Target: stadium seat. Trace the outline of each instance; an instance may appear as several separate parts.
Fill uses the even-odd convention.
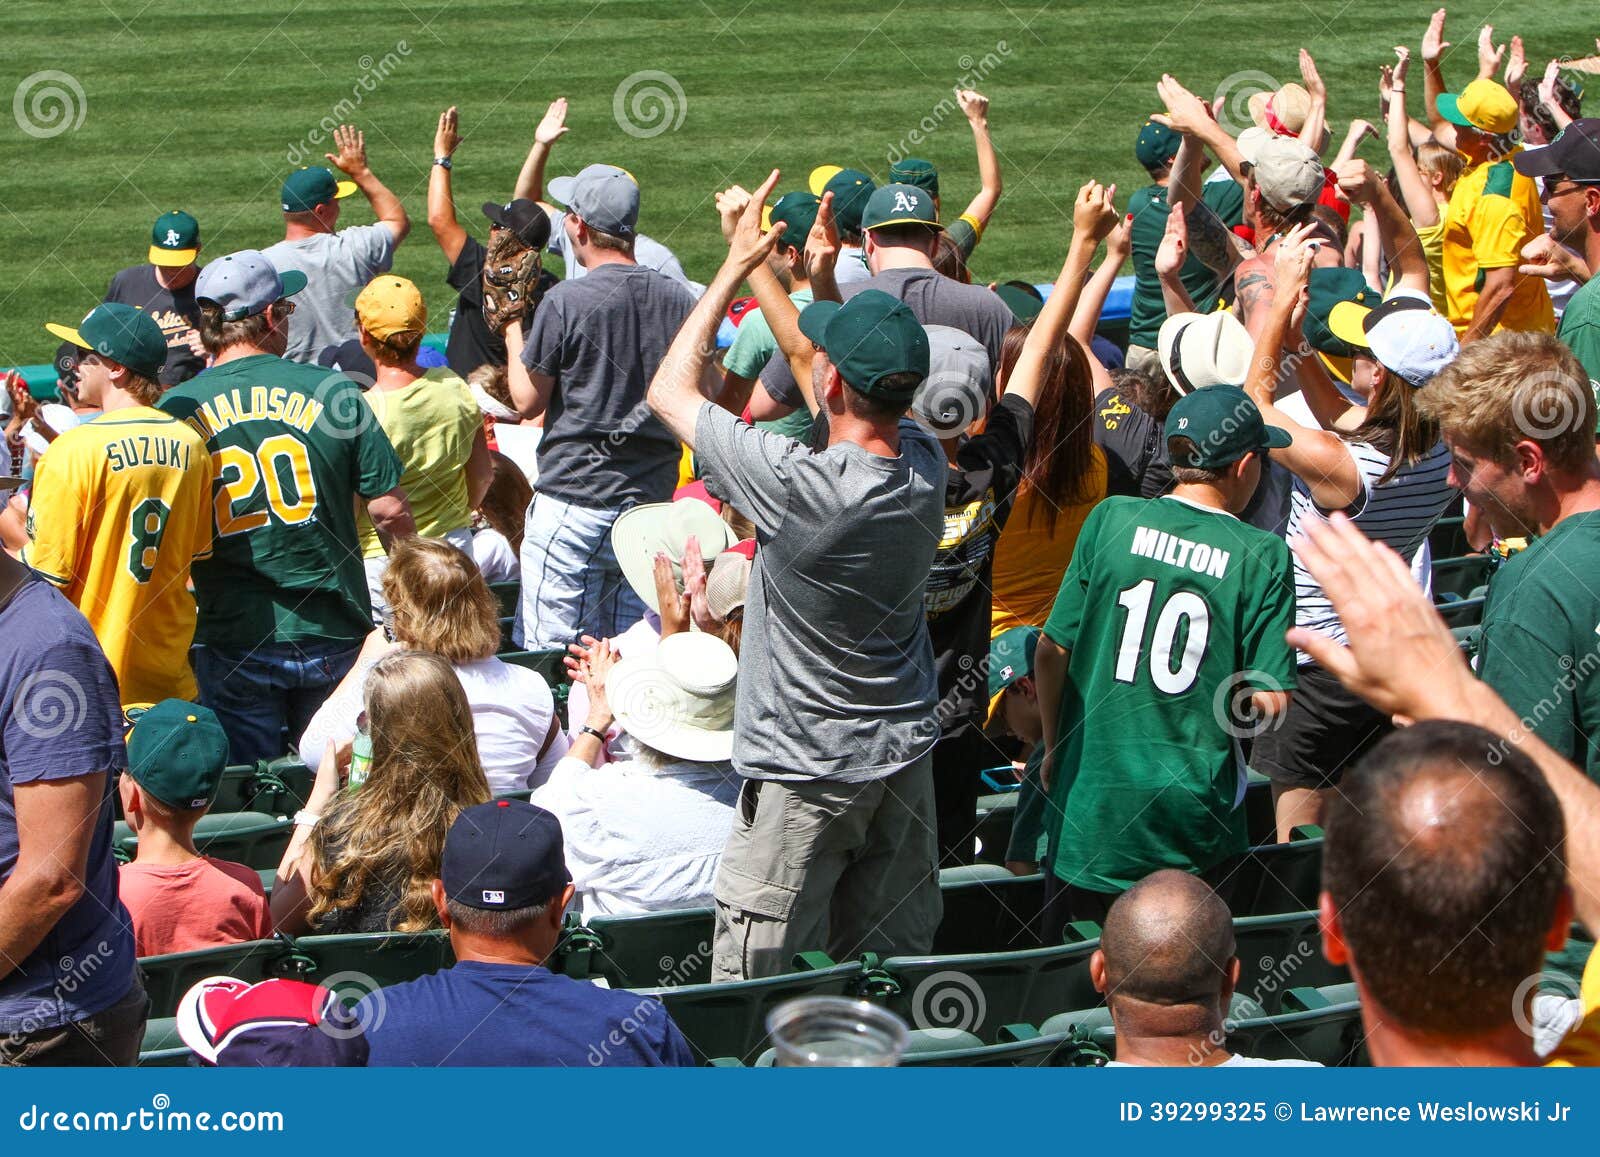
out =
[[[203,854],[244,864],[255,869],[276,868],[290,840],[293,828],[292,820],[251,811],[203,816],[196,826],[194,838],[197,849]],[[137,837],[126,823],[119,821],[115,829],[114,850],[118,858],[125,862],[133,859],[137,846]]]
[[[1438,520],[1430,532],[1428,539],[1433,556],[1436,560],[1463,556],[1471,553],[1471,547],[1467,541],[1464,525],[1464,516],[1457,515],[1450,517],[1443,517]]]
[[[1467,554],[1459,557],[1437,558],[1433,561],[1432,584],[1433,601],[1437,604],[1454,599],[1467,599],[1474,589],[1488,582],[1494,565],[1492,558],[1485,554]]]
[[[270,762],[232,766],[225,770],[218,794],[210,809],[211,815],[251,811],[274,815],[291,815],[301,808],[309,794],[315,771],[291,757]]]
[[[1271,780],[1259,772],[1248,770],[1244,806],[1246,815],[1247,837],[1251,845],[1261,845],[1273,842],[1276,838],[1276,816],[1271,791]]]
[[[173,1016],[184,993],[197,982],[212,976],[231,976],[251,983],[276,974],[273,969],[287,960],[292,946],[283,939],[269,939],[141,958],[138,962],[144,978],[144,984],[151,1001],[150,1016],[156,1018]]]
[[[1229,905],[1235,916],[1257,916],[1299,912],[1317,907],[1321,884],[1321,859],[1323,840],[1321,829],[1316,827],[1297,827],[1290,843],[1269,843],[1250,848],[1232,880],[1233,890]]]
[[[902,1017],[914,1028],[958,1028],[974,1033],[983,1041],[994,1041],[1000,1026],[1019,1022],[1036,1023],[1060,1009],[1092,1006],[1100,1000],[1089,979],[1088,960],[1099,944],[1098,937],[1069,944],[1019,951],[919,957],[891,957],[878,963],[868,956],[869,969],[864,978],[864,991]]]
[[[1460,628],[1476,627],[1481,624],[1486,597],[1479,595],[1474,597],[1437,603],[1434,607],[1448,626],[1453,630]]]
[[[565,652],[558,649],[537,651],[508,651],[497,656],[504,662],[534,670],[553,688],[566,682],[564,660]]]
[[[1043,875],[1036,874],[1019,878],[991,865],[977,865],[941,872],[941,893],[944,905],[942,919],[934,941],[934,952],[942,954],[1011,950],[1040,947],[1036,924],[1043,904]],[[999,876],[982,875],[999,870]]]
[[[488,584],[495,597],[498,607],[498,612],[501,617],[514,616],[518,613],[520,604],[520,582],[513,581]]]
[[[570,926],[550,967],[578,979],[602,977],[613,988],[708,984],[715,917],[712,908],[692,908],[629,916],[597,917]]]
[[[1456,640],[1458,646],[1469,660],[1475,659],[1479,649],[1482,631],[1481,622],[1470,625],[1451,627],[1452,634]]]
[[[501,640],[496,652],[501,656],[516,652],[519,648],[514,638],[516,622],[516,616],[502,616],[498,619],[500,630]]]
[[[1296,986],[1283,995],[1281,1011],[1276,1014],[1235,1020],[1229,1027],[1227,1048],[1240,1055],[1267,1060],[1312,1060],[1332,1067],[1366,1063],[1359,1002],[1353,982],[1320,988]]]
[[[294,939],[292,952],[275,967],[278,974],[330,986],[344,998],[359,998],[375,988],[407,982],[453,964],[454,958],[447,931],[437,929],[418,933],[365,933],[307,936]]]
[[[193,1055],[183,1043],[178,1033],[175,1018],[152,1016],[147,1023],[141,1044],[138,1062],[139,1067],[188,1067]]]
[[[864,971],[861,961],[837,964],[817,955],[818,968],[759,979],[729,982],[634,989],[639,994],[660,997],[701,1064],[712,1058],[736,1057],[743,1064],[760,1049],[767,1038],[765,1019],[768,1012],[779,1004],[796,997],[819,995],[854,996]]]
[[[976,857],[980,862],[1003,865],[1008,846],[1018,798],[1015,790],[981,796],[978,801],[975,837],[978,845]]]
[[[1313,909],[1299,912],[1238,918],[1234,922],[1236,953],[1242,967],[1235,991],[1257,1003],[1270,1015],[1280,1011],[1284,995],[1291,987],[1313,987],[1350,982],[1347,968],[1330,964],[1323,955],[1317,911]]]

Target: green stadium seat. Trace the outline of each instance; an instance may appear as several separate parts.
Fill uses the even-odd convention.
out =
[[[1476,627],[1481,623],[1486,599],[1482,594],[1474,597],[1444,602],[1435,604],[1435,609],[1451,629]]]
[[[1482,629],[1481,622],[1470,625],[1460,626],[1453,626],[1451,630],[1458,646],[1469,660],[1474,659],[1478,652],[1481,640]]]
[[[276,974],[273,969],[288,959],[291,949],[287,941],[268,939],[163,955],[140,958],[139,963],[151,1003],[150,1016],[156,1018],[173,1016],[182,997],[195,983],[213,976],[230,976],[249,982],[255,982]]]
[[[1442,559],[1463,556],[1471,553],[1471,547],[1467,540],[1464,527],[1465,517],[1459,516],[1439,518],[1430,532],[1428,539],[1434,559]]]
[[[1227,1048],[1240,1055],[1267,1060],[1309,1060],[1333,1067],[1365,1063],[1364,1042],[1359,1003],[1353,983],[1323,987],[1295,987],[1283,995],[1281,1012],[1271,1015],[1235,1020],[1229,1031]]]
[[[138,1062],[139,1067],[188,1067],[193,1055],[183,1043],[178,1033],[175,1019],[171,1017],[164,1018],[152,1016],[147,1023],[141,1045]]]
[[[1100,1001],[1089,978],[1088,961],[1099,944],[1097,937],[1075,943],[1020,951],[917,957],[891,957],[871,966],[864,980],[866,994],[880,1000],[915,1028],[957,1028],[974,1033],[983,1041],[994,1041],[1001,1026],[1016,1023],[1037,1023],[1062,1008],[1088,1007]]]
[[[496,599],[500,616],[514,616],[519,612],[520,602],[520,582],[513,581],[488,584]]]
[[[629,916],[593,917],[585,923],[572,923],[550,967],[578,979],[602,977],[613,989],[708,984],[715,916],[711,908],[693,908]]]
[[[519,647],[515,640],[514,635],[517,618],[513,615],[499,618],[501,640],[496,652],[501,656],[518,651]]]
[[[330,986],[344,998],[359,998],[375,988],[404,983],[447,967],[455,961],[447,932],[441,929],[413,933],[366,933],[306,936],[294,939],[292,952],[277,967],[278,974]]]
[[[218,794],[208,814],[236,813],[250,811],[274,815],[291,815],[302,807],[310,791],[315,772],[294,757],[256,764],[231,766],[225,770]]]
[[[564,662],[565,652],[559,649],[536,651],[512,651],[501,653],[498,657],[504,662],[536,671],[553,688],[565,683],[566,677]]]
[[[1284,994],[1291,988],[1304,988],[1346,983],[1351,979],[1346,967],[1331,965],[1323,955],[1317,910],[1310,910],[1283,914],[1244,917],[1234,920],[1236,953],[1242,967],[1235,991],[1257,1003],[1270,1015],[1280,1011]]]
[[[1262,845],[1274,842],[1276,838],[1276,816],[1271,790],[1271,780],[1263,774],[1253,770],[1248,770],[1246,791],[1243,805],[1246,813],[1247,837],[1251,845]]]
[[[1467,554],[1459,557],[1435,558],[1433,563],[1432,582],[1433,601],[1437,604],[1453,599],[1466,599],[1475,588],[1488,582],[1494,566],[1492,558],[1485,554]]]
[[[252,811],[204,815],[195,827],[195,846],[203,854],[244,864],[255,869],[276,868],[292,835],[292,820]],[[119,859],[126,861],[133,859],[137,846],[137,837],[125,822],[117,821],[114,838],[114,851]]]
[[[746,1064],[768,1038],[764,1020],[771,1009],[788,1000],[804,996],[821,995],[854,996],[864,973],[861,961],[835,965],[825,957],[808,955],[801,960],[816,960],[818,968],[754,980],[635,989],[640,995],[659,996],[702,1065],[712,1058],[732,1057]]]
[[[935,937],[934,952],[941,954],[1010,950],[1040,947],[1037,924],[1043,903],[1043,877],[1040,873],[1020,878],[991,865],[977,865],[941,872],[941,891],[944,906],[942,920]],[[999,871],[999,876],[985,876],[980,873]]]
[[[1233,890],[1229,907],[1235,916],[1270,915],[1303,911],[1317,906],[1321,887],[1321,859],[1323,840],[1321,828],[1298,827],[1291,842],[1285,844],[1269,843],[1250,848],[1232,879]]]

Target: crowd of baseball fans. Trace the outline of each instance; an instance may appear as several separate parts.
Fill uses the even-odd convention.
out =
[[[987,97],[962,90],[982,187],[954,189],[929,160],[851,158],[706,193],[728,249],[721,268],[685,271],[667,243],[637,231],[648,185],[567,135],[565,97],[551,103],[505,201],[457,211],[458,110],[439,116],[425,215],[455,307],[431,318],[419,286],[388,271],[415,223],[345,125],[326,160],[282,181],[282,239],[226,255],[203,248],[204,223],[176,208],[154,222],[147,262],[122,270],[79,322],[61,319],[53,390],[9,378],[0,598],[0,1064],[134,1064],[150,1012],[139,959],[282,935],[448,931],[454,965],[372,994],[380,1018],[298,980],[210,980],[189,993],[177,1018],[194,1055],[209,1064],[692,1064],[692,1050],[660,1004],[547,969],[570,919],[714,907],[713,982],[787,973],[797,955],[928,954],[941,918],[940,870],[986,858],[1045,881],[1038,935],[1055,944],[1074,921],[1103,927],[1091,972],[1109,1005],[1120,1064],[1252,1062],[1216,1044],[1239,973],[1229,907],[1246,844],[1247,767],[1268,780],[1277,840],[1323,828],[1321,951],[1357,983],[1369,1057],[1379,1065],[1584,1063],[1600,1054],[1600,977],[1531,1013],[1544,954],[1600,928],[1600,256],[1600,124],[1579,107],[1597,55],[1531,68],[1520,39],[1481,29],[1474,74],[1438,11],[1419,44],[1372,62],[1375,91],[1329,95],[1305,52],[1301,80],[1257,95],[1237,136],[1176,76],[1160,78],[1147,122],[1122,129],[1150,183],[1132,192],[1087,181],[1058,212],[1059,277],[1037,287],[985,262],[983,240],[1006,220]],[[315,771],[275,873],[201,854],[195,836],[229,769],[293,755]],[[1494,568],[1470,657],[1433,609],[1430,537],[1443,517]],[[1009,848],[977,845],[983,770],[1017,792]],[[1102,313],[1132,264],[1126,340],[1107,341]],[[1367,134],[1387,145],[1388,172],[1355,156]]]

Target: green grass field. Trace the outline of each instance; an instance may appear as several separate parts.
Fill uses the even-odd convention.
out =
[[[176,206],[198,216],[210,255],[281,239],[276,189],[297,156],[325,152],[307,137],[341,108],[366,131],[372,168],[403,198],[416,226],[395,267],[425,288],[439,329],[452,302],[443,261],[424,223],[426,184],[438,111],[457,103],[466,138],[455,160],[460,216],[480,236],[485,226],[474,206],[507,196],[537,121],[552,96],[568,96],[572,130],[555,151],[551,177],[600,159],[629,167],[644,187],[642,229],[674,247],[691,275],[708,281],[722,250],[710,196],[720,185],[757,182],[775,164],[795,188],[814,164],[833,161],[883,173],[896,149],[940,164],[946,213],[958,212],[977,185],[969,129],[948,95],[965,76],[991,97],[991,124],[1005,169],[1006,198],[973,264],[980,278],[1052,277],[1064,251],[1072,193],[1088,177],[1116,181],[1124,192],[1143,183],[1131,147],[1164,70],[1209,99],[1231,75],[1297,79],[1296,49],[1312,49],[1330,88],[1330,120],[1340,136],[1351,116],[1376,117],[1376,71],[1398,41],[1417,46],[1432,5],[1363,0],[1320,5],[1242,0],[1167,5],[993,0],[906,0],[876,5],[816,0],[798,6],[724,0],[582,0],[574,4],[504,0],[294,0],[270,7],[225,0],[104,0],[67,10],[48,0],[13,0],[5,6],[6,61],[0,91],[13,93],[13,118],[2,125],[6,177],[0,181],[0,365],[47,361],[55,346],[41,323],[74,320],[95,304],[115,269],[143,261],[152,219]],[[1524,37],[1535,74],[1549,57],[1589,52],[1595,28],[1582,5],[1475,0],[1451,8],[1447,78],[1456,87],[1475,75],[1475,31],[1486,18]],[[645,69],[668,73],[684,96],[666,112],[674,126],[645,139],[626,134],[613,112],[623,81]],[[51,85],[67,93],[67,109],[42,97]],[[345,222],[372,219],[358,196]],[[1420,112],[1420,74],[1413,83],[1412,112]]]

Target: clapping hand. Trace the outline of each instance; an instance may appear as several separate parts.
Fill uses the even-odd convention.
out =
[[[568,106],[567,98],[561,97],[551,102],[535,130],[535,142],[547,146],[552,145],[568,132],[565,122]]]

